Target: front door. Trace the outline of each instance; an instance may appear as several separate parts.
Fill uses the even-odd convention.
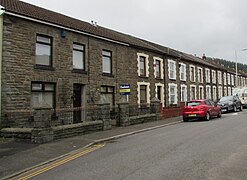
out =
[[[73,115],[73,123],[78,123],[82,121],[82,112],[81,114],[82,108],[80,108],[82,105],[82,85],[78,84],[74,84],[73,87],[73,108],[74,106]]]

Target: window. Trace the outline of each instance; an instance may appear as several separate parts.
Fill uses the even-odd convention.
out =
[[[216,71],[214,70],[212,70],[212,82],[215,83],[216,83]]]
[[[203,88],[203,86],[199,86],[199,99],[204,99]]]
[[[195,100],[196,98],[196,86],[195,85],[191,85],[190,88],[190,100]]]
[[[198,67],[198,82],[203,83],[203,72],[202,68]]]
[[[205,70],[206,74],[206,83],[210,83],[210,69],[206,68]]]
[[[183,102],[187,101],[187,85],[181,85],[181,102]]]
[[[55,84],[53,83],[36,82],[32,82],[31,87],[31,107],[34,108],[55,108]]]
[[[228,87],[228,96],[232,95],[231,94],[231,87]]]
[[[231,82],[234,87],[234,75],[231,74]]]
[[[169,79],[177,80],[176,79],[176,65],[175,61],[172,60],[168,60],[168,65]]]
[[[161,78],[161,62],[158,60],[156,60],[155,63],[155,68],[156,78]]]
[[[154,77],[159,79],[163,79],[164,74],[163,71],[163,59],[162,59],[158,57],[154,57]]]
[[[138,76],[145,77],[149,77],[149,73],[148,58],[149,56],[143,53],[137,53],[137,57],[138,55],[137,60]]]
[[[141,85],[140,88],[140,103],[142,104],[147,103],[147,86],[145,85]]]
[[[177,104],[177,85],[172,83],[170,83],[169,86],[169,103],[170,105]]]
[[[222,96],[222,87],[220,85],[218,88],[218,98],[220,99]]]
[[[36,65],[45,66],[52,66],[52,38],[50,37],[45,36],[37,35],[36,40]]]
[[[207,85],[206,88],[206,99],[211,99],[211,86]]]
[[[230,74],[228,72],[227,76],[227,80],[229,86],[231,83]]]
[[[195,66],[190,65],[190,81],[195,82]]]
[[[224,87],[224,96],[227,96],[227,87]]]
[[[222,75],[221,71],[217,71],[218,73],[218,84],[222,84]]]
[[[224,81],[224,85],[227,85],[227,82],[226,73],[223,74]]]
[[[110,86],[101,86],[101,99],[104,103],[108,103],[111,105],[109,106],[113,106],[115,105],[114,94],[114,87]]]
[[[76,44],[74,42],[73,47],[73,68],[76,69],[85,70],[85,66],[84,53],[84,45]]]
[[[182,81],[186,81],[186,65],[182,63],[178,64],[180,65],[180,80]]]
[[[112,74],[112,53],[110,51],[104,50],[102,52],[103,60],[102,64],[103,68],[103,73],[108,74]]]
[[[217,95],[216,86],[213,86],[213,100],[217,100]]]
[[[144,103],[149,104],[150,102],[150,83],[146,82],[137,82],[138,88],[138,104],[140,104]]]

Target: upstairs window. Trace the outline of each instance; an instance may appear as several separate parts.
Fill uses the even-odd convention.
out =
[[[156,78],[161,78],[161,64],[160,60],[155,60],[155,70]]]
[[[202,68],[198,67],[198,82],[203,83],[203,72]]]
[[[227,80],[226,73],[224,73],[223,76],[224,81],[224,85],[227,85]],[[226,95],[226,94],[225,93],[225,95]]]
[[[192,66],[191,64],[190,69],[190,80],[191,82],[195,82],[195,66]]]
[[[205,68],[207,69],[205,69],[206,75],[206,83],[210,83],[210,69]]]
[[[76,44],[74,42],[73,47],[73,69],[76,69],[85,70],[84,50],[84,48],[85,50],[84,45]]]
[[[43,66],[52,66],[52,38],[47,36],[37,35],[36,38],[36,65]]]
[[[105,50],[103,50],[102,53],[102,62],[103,60],[102,64],[103,68],[103,73],[106,74],[112,74],[112,52]]]
[[[171,60],[168,60],[168,65],[169,79],[176,80],[176,65],[175,61]]]
[[[178,64],[180,65],[180,80],[182,81],[186,81],[186,65],[182,63]]]
[[[149,65],[148,58],[149,56],[143,53],[137,53],[137,64],[138,72],[138,76],[145,77],[149,77],[149,68],[148,63]]]
[[[218,73],[218,84],[222,84],[222,72],[221,71],[217,71]]]
[[[215,83],[216,83],[216,71],[214,70],[212,70],[212,82]]]
[[[227,77],[228,85],[232,84],[231,83],[230,74],[228,72]],[[239,83],[238,82],[238,84],[239,84]]]

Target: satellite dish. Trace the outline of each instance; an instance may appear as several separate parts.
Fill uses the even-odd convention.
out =
[[[0,5],[0,17],[3,13],[4,15],[5,9],[4,7]]]

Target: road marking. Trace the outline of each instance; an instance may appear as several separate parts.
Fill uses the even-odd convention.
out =
[[[64,159],[54,163],[46,167],[45,167],[33,172],[32,173],[20,178],[17,179],[20,180],[26,180],[36,176],[52,169],[66,163],[75,159],[82,156],[94,151],[101,148],[105,146],[105,144],[99,144],[97,145],[96,145],[89,147],[85,149],[81,152],[75,154]]]

